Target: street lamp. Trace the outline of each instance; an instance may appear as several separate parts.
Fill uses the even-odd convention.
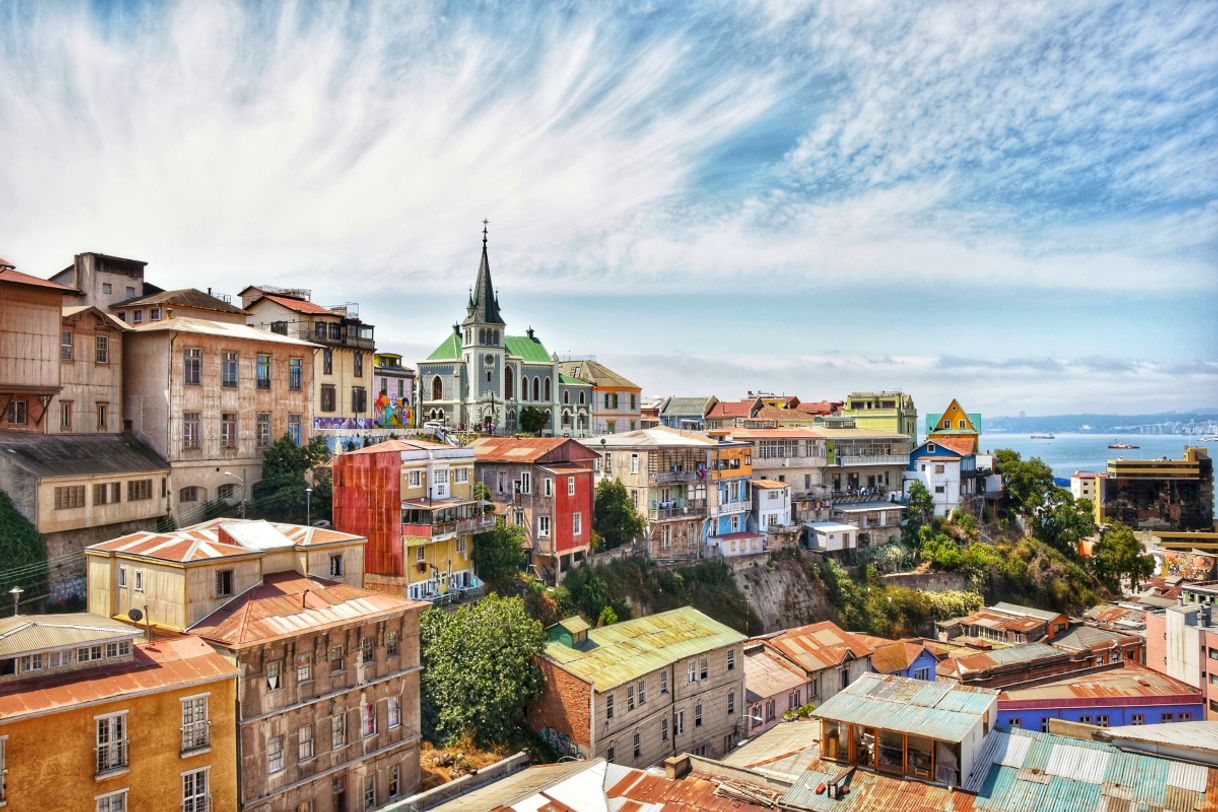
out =
[[[311,494],[313,491],[313,487],[306,487],[305,491],[306,497],[306,525],[311,525]]]
[[[19,606],[20,596],[25,590],[19,586],[15,586],[8,592],[13,595],[14,605],[14,618],[19,614]]]
[[[240,477],[230,471],[221,472],[225,475],[237,479],[241,482],[242,489],[240,506],[242,519],[246,519],[246,503],[247,495],[246,472],[243,468]]]

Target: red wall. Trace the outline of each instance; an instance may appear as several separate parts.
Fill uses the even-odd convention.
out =
[[[561,471],[553,474],[555,482],[554,514],[551,520],[553,525],[552,532],[556,552],[560,554],[568,552],[574,548],[588,546],[591,540],[593,503],[594,499],[593,476],[589,469],[576,472]],[[582,512],[582,534],[578,539],[572,535],[572,517],[575,512]],[[575,476],[575,496],[568,496],[567,476]]]
[[[401,537],[400,450],[343,454],[335,458],[333,464],[333,505],[334,529],[363,536],[368,539],[365,551],[365,570],[369,573],[400,576],[404,574]]]

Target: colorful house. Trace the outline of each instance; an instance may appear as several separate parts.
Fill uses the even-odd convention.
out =
[[[909,437],[911,445],[917,445],[917,411],[910,395],[899,391],[880,391],[878,392],[854,392],[849,395],[841,412],[842,416],[852,418],[856,427],[860,428],[902,433]]]
[[[404,428],[416,425],[413,412],[415,374],[413,370],[402,365],[402,355],[390,353],[378,353],[374,355],[373,388],[374,397],[373,410],[375,424],[381,428]]]
[[[976,453],[979,449],[979,439],[982,432],[982,418],[980,413],[966,413],[959,404],[954,398],[943,413],[928,414],[926,422],[927,439],[956,438],[968,441],[967,450],[971,453]]]
[[[932,682],[936,680],[936,669],[938,658],[927,644],[919,639],[892,640],[858,633],[854,634],[873,649],[871,664],[874,671],[883,674],[888,674]]]
[[[765,549],[766,535],[748,526],[753,506],[750,481],[752,474],[752,445],[747,443],[725,441],[710,449],[708,517],[704,538],[706,544],[724,556],[761,552]]]
[[[908,468],[904,475],[905,496],[908,500],[910,486],[915,482],[921,482],[933,497],[935,517],[944,517],[977,495],[979,481],[987,472],[978,470],[976,456],[972,449],[975,445],[975,439],[935,435],[929,438],[910,453]]]

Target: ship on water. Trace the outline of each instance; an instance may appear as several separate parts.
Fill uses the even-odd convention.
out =
[[[1030,435],[1030,439],[1037,440],[1051,440],[1056,438],[1052,433],[1044,433],[1042,434],[1034,434]]]
[[[1139,445],[1120,442],[1114,440],[1113,443],[1109,444],[1107,448],[1114,449],[1140,449]]]

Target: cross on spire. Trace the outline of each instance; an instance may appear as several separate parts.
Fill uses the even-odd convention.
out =
[[[488,230],[487,227],[489,224],[489,220],[487,219],[482,220],[484,226],[483,233],[483,238],[484,248],[486,247],[487,243]]]

